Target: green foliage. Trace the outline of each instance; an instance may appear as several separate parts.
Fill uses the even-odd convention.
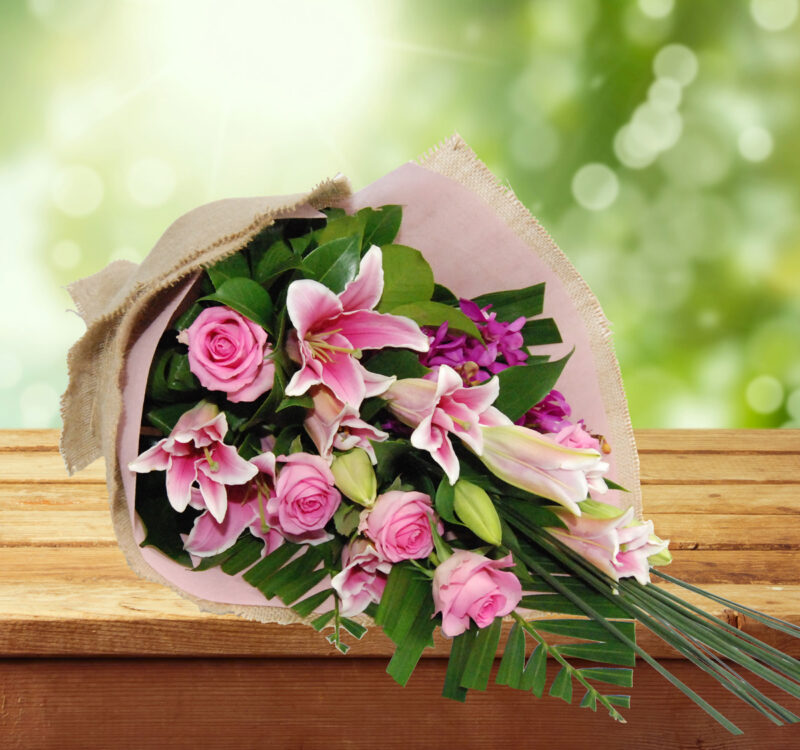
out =
[[[218,302],[235,310],[261,326],[269,332],[274,333],[271,322],[273,307],[270,295],[259,283],[250,278],[227,278],[214,293],[201,298],[201,301],[211,301]]]
[[[314,249],[304,258],[302,270],[307,277],[323,284],[336,293],[342,292],[347,284],[356,276],[359,267],[361,243],[361,235],[351,235],[332,240]]]
[[[551,318],[543,318],[527,321],[521,330],[524,346],[534,346],[561,343],[562,339],[555,320]]]
[[[247,278],[251,277],[249,264],[244,254],[237,253],[217,263],[213,266],[207,269],[207,274],[217,291],[224,283],[230,279],[242,277]]]
[[[401,245],[388,245],[382,248],[382,259],[384,279],[384,287],[378,310],[382,312],[387,312],[406,304],[430,300],[434,290],[433,272],[421,252],[415,249]]]
[[[474,322],[458,309],[440,302],[426,301],[401,305],[390,310],[391,314],[408,317],[421,326],[439,327],[444,321],[448,323],[449,329],[465,333],[480,340],[480,333]]]
[[[146,529],[146,535],[140,546],[152,546],[182,565],[191,568],[191,558],[183,547],[183,542],[180,535],[189,533],[199,512],[191,508],[182,513],[176,513],[170,504],[166,494],[165,471],[136,474],[136,488],[135,509]]]
[[[546,396],[555,385],[572,353],[572,351],[564,357],[555,361],[515,366],[507,368],[498,374],[500,385],[500,394],[494,405],[514,422]]]
[[[414,352],[402,349],[386,349],[378,352],[365,361],[365,366],[370,372],[388,376],[395,376],[399,379],[410,378],[420,378],[429,372],[429,369],[423,366]]]
[[[505,290],[482,295],[474,298],[475,302],[482,308],[489,304],[493,305],[490,311],[496,313],[497,320],[511,322],[520,317],[530,318],[541,314],[543,309],[545,286],[543,282],[529,287],[513,290]]]
[[[359,217],[364,217],[364,226],[363,245],[365,249],[374,244],[383,247],[393,242],[399,230],[402,219],[402,207],[398,205],[386,205],[379,209],[368,208],[362,209],[358,212]]]

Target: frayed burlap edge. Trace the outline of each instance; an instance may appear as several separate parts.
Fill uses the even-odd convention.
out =
[[[546,262],[561,281],[581,316],[588,331],[599,380],[601,395],[609,426],[608,440],[614,452],[618,483],[627,488],[638,518],[642,518],[642,505],[638,455],[618,361],[614,351],[611,328],[594,293],[569,260],[535,218],[519,200],[510,187],[502,185],[457,133],[422,155],[418,161],[421,166],[454,180],[478,195],[539,257]]]

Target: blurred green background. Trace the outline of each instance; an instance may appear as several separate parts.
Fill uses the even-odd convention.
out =
[[[301,191],[341,170],[357,189],[457,131],[537,215],[594,289],[611,321],[635,427],[800,427],[800,184],[800,25],[797,0],[508,0],[499,2],[236,0],[7,0],[0,5],[0,206],[3,291],[0,300],[0,427],[58,426],[58,397],[66,385],[65,351],[84,329],[62,287],[118,258],[141,260],[174,217],[199,204],[219,197]]]

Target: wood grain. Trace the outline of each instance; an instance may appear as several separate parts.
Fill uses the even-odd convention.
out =
[[[262,626],[232,617],[207,615],[169,589],[136,577],[128,568],[115,542],[110,522],[102,461],[69,479],[56,449],[57,431],[0,431],[0,650],[7,655],[111,655],[134,654],[198,656],[207,654],[325,656],[331,651],[319,635],[303,627]],[[671,538],[675,557],[671,573],[721,592],[724,596],[800,623],[800,485],[794,471],[800,459],[800,431],[638,431],[643,470],[648,482],[644,488],[647,516],[653,518],[661,535]],[[389,643],[372,633],[354,649],[355,655],[373,656],[390,654]],[[643,632],[640,638],[659,655],[670,654],[656,639]],[[446,654],[447,644],[440,642],[430,655]],[[742,620],[755,633],[758,625]],[[715,614],[725,615],[720,607],[711,607]]]
[[[210,660],[21,660],[0,662],[0,743],[6,750],[89,750],[112,747],[118,750],[169,747],[213,747],[217,750],[241,750],[245,748],[376,748],[406,750],[410,748],[455,747],[464,750],[495,748],[570,748],[657,750],[671,749],[736,750],[790,750],[800,746],[800,726],[776,727],[752,711],[743,712],[736,698],[682,661],[668,662],[669,669],[692,684],[745,731],[745,736],[733,737],[647,666],[637,669],[630,710],[624,710],[628,724],[616,724],[600,708],[596,714],[547,696],[538,700],[528,694],[493,685],[486,693],[471,692],[465,705],[439,697],[446,664],[438,659],[422,662],[406,688],[397,687],[384,673],[384,660],[226,659]],[[776,691],[767,686],[765,693],[777,698]],[[557,671],[550,664],[549,681]],[[575,691],[575,704],[583,694]]]

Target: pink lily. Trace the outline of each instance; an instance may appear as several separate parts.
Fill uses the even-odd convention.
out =
[[[248,529],[252,535],[265,540],[264,554],[268,554],[282,544],[283,539],[280,533],[267,525],[265,515],[266,504],[274,489],[275,457],[272,453],[265,453],[251,459],[250,462],[258,472],[255,478],[246,484],[229,487],[227,511],[223,520],[219,521],[207,510],[195,519],[192,529],[184,541],[184,548],[191,554],[198,557],[210,557],[231,548],[244,530]],[[193,488],[191,506],[205,509],[205,505],[197,489]]]
[[[561,445],[550,435],[543,435],[533,430],[518,425],[498,423],[482,427],[483,451],[477,454],[493,474],[509,484],[532,493],[558,502],[576,516],[581,514],[579,504],[588,498],[589,478],[595,483],[600,475],[608,470],[608,464],[602,461],[599,451],[588,449],[576,449]]]
[[[308,413],[304,423],[306,430],[321,456],[328,461],[332,460],[332,449],[344,451],[357,447],[362,448],[369,456],[372,464],[376,464],[377,460],[371,441],[382,442],[389,437],[388,433],[378,429],[361,419],[357,409],[341,401],[329,390],[323,386],[312,387],[313,408]]]
[[[193,486],[198,486],[204,505],[218,522],[222,522],[226,514],[227,502],[227,485],[241,485],[253,478],[257,472],[257,468],[239,456],[236,448],[225,444],[223,440],[228,428],[226,417],[213,403],[202,402],[182,415],[168,437],[161,440],[130,463],[128,468],[135,472],[166,471],[166,486],[168,501],[177,512],[183,512],[190,503]]]
[[[488,423],[494,424],[498,419],[508,421],[491,405],[499,393],[499,383],[496,378],[483,385],[464,387],[461,376],[452,368],[442,364],[431,378],[413,378],[398,380],[382,395],[388,402],[388,408],[400,421],[414,429],[410,439],[412,446],[429,451],[434,460],[441,466],[451,484],[455,484],[459,475],[459,463],[448,433],[456,434],[475,454],[481,455],[483,448],[483,435],[481,425]]]
[[[301,364],[284,391],[289,396],[301,396],[312,386],[321,384],[327,386],[339,400],[357,409],[370,390],[373,395],[379,395],[392,380],[369,374],[358,360],[361,350],[397,347],[423,352],[428,350],[428,339],[415,322],[405,317],[379,313],[373,309],[380,299],[383,289],[382,253],[379,247],[373,245],[361,260],[359,273],[338,296],[318,281],[307,279],[296,280],[289,285],[286,304],[289,317],[294,327],[288,342],[289,355]]]
[[[614,515],[615,507],[597,503],[608,510],[599,517],[586,514],[577,517],[565,511],[557,512],[567,528],[548,528],[549,532],[587,560],[615,580],[625,577],[633,577],[642,585],[649,583],[649,558],[666,550],[670,540],[662,540],[654,535],[653,521],[641,522],[634,519],[634,509],[630,507]]]

